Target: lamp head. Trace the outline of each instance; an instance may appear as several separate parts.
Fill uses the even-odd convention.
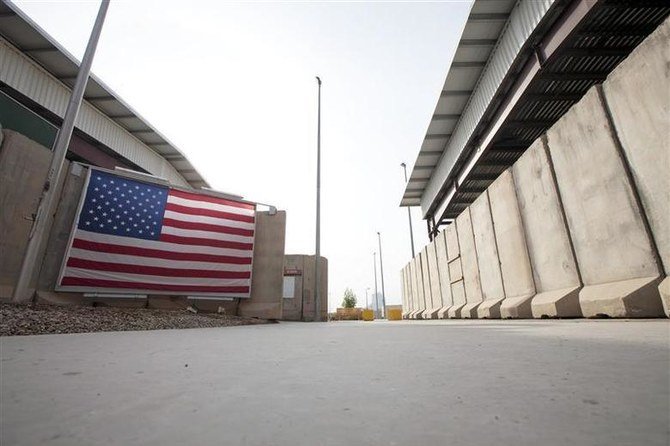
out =
[[[406,167],[406,163],[403,162],[399,165],[401,165],[401,167],[405,168]]]

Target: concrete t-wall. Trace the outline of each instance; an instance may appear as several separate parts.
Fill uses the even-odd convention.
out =
[[[447,226],[443,232],[445,237],[447,253],[449,277],[451,292],[452,304],[447,310],[446,317],[453,318],[461,318],[461,308],[467,303],[466,298],[464,282],[462,271],[462,260],[460,256],[460,250],[457,227],[457,221],[453,221],[450,225]]]
[[[36,211],[39,196],[51,156],[50,150],[18,133],[8,130],[2,130],[2,142],[0,149],[0,235],[0,298],[7,300],[11,297],[26,246],[31,224],[31,215]],[[199,309],[216,311],[220,307],[224,307],[229,314],[237,312],[238,300],[223,299],[219,300],[189,299],[184,296],[172,296],[152,295],[145,299],[101,298],[85,298],[82,293],[55,293],[54,289],[67,245],[87,172],[84,166],[66,161],[63,168],[65,173],[60,184],[55,186],[59,198],[54,209],[49,212],[48,238],[38,257],[40,264],[29,286],[36,291],[38,300],[58,304],[79,304],[88,305],[99,303],[116,306],[162,308],[182,308],[195,303]],[[256,233],[251,297],[243,302],[245,315],[274,318],[281,318],[281,298],[283,274],[283,254],[286,214],[282,211],[273,216],[258,212]]]
[[[629,177],[612,128],[604,109],[598,90],[595,86],[547,132],[547,141],[577,260],[585,286],[580,292],[580,303],[585,317],[603,314],[615,317],[645,317],[663,314],[658,288],[660,273],[656,257],[632,183]]]
[[[33,217],[37,210],[39,199],[51,159],[51,151],[17,132],[2,129],[3,139],[0,151],[0,298],[10,299],[21,267],[27,245]],[[36,290],[39,268],[29,282],[29,289]],[[53,223],[53,216],[58,207],[50,210],[46,231],[50,231]],[[62,180],[56,187],[55,194],[61,197],[64,182],[68,175],[63,175]],[[47,243],[44,243],[37,258],[41,261],[46,251]],[[71,164],[66,160],[63,168],[64,172],[68,172]]]
[[[252,280],[250,298],[241,300],[238,311],[241,316],[255,317],[267,319],[282,319],[282,300],[286,218],[286,211],[277,211],[273,216],[268,212],[256,212],[256,218]]]
[[[470,212],[475,243],[483,300],[479,302],[470,303],[470,298],[464,310],[472,312],[472,317],[489,318],[500,318],[500,305],[505,297],[495,236],[488,193],[486,190],[474,202],[470,207]]]
[[[535,294],[535,287],[522,223],[511,169],[507,169],[488,189],[489,198],[497,248],[502,276],[505,298],[500,306],[500,317],[505,318],[532,318],[531,301]]]
[[[295,321],[301,321],[303,318],[303,281],[305,256],[297,255],[284,255],[284,279],[285,281],[287,271],[291,271],[294,282],[294,291],[292,297],[283,297],[282,306],[282,320]]]
[[[427,245],[426,252],[428,263],[428,267],[430,278],[432,301],[431,318],[437,318],[439,312],[442,307],[442,293],[437,258],[437,249],[436,244],[438,237],[435,237],[432,242]]]
[[[457,282],[457,286],[452,288],[454,295],[454,301],[461,298],[462,292],[464,291],[466,303],[457,312],[453,312],[454,317],[471,318],[477,318],[477,308],[481,303],[483,298],[478,261],[478,253],[476,247],[470,209],[469,207],[456,218],[456,228],[458,236],[458,241],[460,257],[459,258],[463,276],[462,287]],[[451,309],[448,316],[452,317]]]
[[[434,307],[433,300],[433,294],[428,259],[428,246],[425,246],[420,253],[421,267],[423,284],[425,303],[425,310],[423,313],[422,318],[427,319],[432,319],[436,315],[437,311]]]
[[[291,298],[282,298],[282,319],[286,320],[303,321],[315,321],[314,291],[315,269],[315,256],[296,254],[284,255],[284,273],[289,270],[294,277],[295,283],[294,296]],[[319,271],[320,275],[320,298],[321,302],[320,311],[320,321],[326,321],[328,316],[328,260],[324,257],[320,257]]]
[[[535,141],[520,159],[512,167],[521,218],[533,271],[533,278],[537,293],[531,303],[533,317],[578,317],[582,315],[578,298],[581,281],[573,253],[571,241],[565,222],[562,206],[558,196],[553,174],[543,137]]]
[[[410,310],[410,305],[408,300],[409,294],[407,286],[408,286],[408,283],[406,275],[406,265],[400,270],[400,276],[402,295],[402,315],[403,319],[405,319]]]
[[[442,319],[447,317],[448,310],[453,304],[451,288],[451,282],[449,274],[449,263],[447,257],[446,231],[442,231],[435,237],[436,257],[436,265],[438,270],[438,274],[440,286],[440,293],[442,298],[441,307],[438,313],[438,318]]]
[[[423,275],[421,263],[421,256],[417,255],[412,261],[413,275],[416,293],[416,311],[414,317],[420,319],[422,314],[426,309],[426,305],[424,289]]]
[[[602,86],[605,101],[642,202],[666,275],[670,273],[670,20],[668,18],[662,25],[631,53],[629,57],[615,69]],[[670,316],[670,295],[666,291],[662,296],[666,314]],[[666,282],[666,286],[670,288],[670,282]]]

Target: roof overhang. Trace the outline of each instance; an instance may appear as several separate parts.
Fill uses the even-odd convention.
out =
[[[478,197],[498,175],[515,162],[528,146],[560,118],[593,85],[599,83],[648,35],[670,14],[668,2],[654,1],[617,1],[577,0],[561,2],[538,2],[523,0],[516,5],[503,27],[490,25],[492,29],[500,29],[498,40],[485,63],[474,88],[470,90],[466,104],[461,107],[448,90],[456,90],[466,82],[447,88],[450,77],[461,69],[452,65],[442,94],[425,138],[413,173],[400,205],[421,206],[424,217],[435,221],[436,225],[454,218]],[[433,135],[431,128],[439,111],[447,110],[451,106],[451,114],[456,114],[454,128],[441,139]],[[472,10],[493,2],[477,0]],[[434,153],[428,163],[425,152],[429,148]],[[427,147],[431,141],[440,142],[432,147]]]
[[[134,110],[96,76],[91,73],[83,99],[101,112],[171,164],[193,188],[209,187],[208,183],[179,149]],[[16,6],[5,0],[0,1],[0,35],[68,88],[72,90],[78,71],[79,61],[66,50]]]

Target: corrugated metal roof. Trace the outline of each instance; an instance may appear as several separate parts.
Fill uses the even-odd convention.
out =
[[[442,90],[413,168],[401,205],[418,206],[421,202],[421,198],[433,173],[456,129],[463,114],[477,88],[478,82],[497,43],[508,22],[517,0],[476,0],[473,4],[456,50]]]
[[[100,80],[92,74],[86,88],[83,103],[75,126],[109,148],[152,174],[166,178],[177,184],[188,185],[194,188],[209,187],[208,183],[180,151],[167,139]],[[0,36],[10,44],[0,45],[3,57],[0,66],[0,74],[4,82],[59,116],[63,116],[69,95],[76,78],[79,62],[42,29],[15,6],[3,0],[0,4]],[[43,71],[22,62],[17,57],[19,52],[40,67]]]
[[[431,169],[429,180],[418,187],[403,197],[402,205],[421,205],[424,213],[439,225],[441,219],[453,219],[478,197],[498,175],[515,162],[532,142],[540,136],[595,84],[603,81],[610,72],[670,14],[670,6],[666,2],[641,0],[637,2],[622,0],[573,0],[554,4],[521,0],[513,11],[467,105],[462,112],[457,126],[436,168]],[[512,31],[515,16],[527,25]],[[508,45],[504,44],[510,32],[518,37]],[[509,66],[506,74],[502,73],[504,66]],[[519,13],[528,5],[527,13]],[[526,34],[524,43],[518,38]],[[516,50],[516,60],[512,57]]]

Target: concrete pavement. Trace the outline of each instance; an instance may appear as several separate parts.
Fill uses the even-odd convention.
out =
[[[608,320],[520,321],[399,321],[393,322],[284,323],[275,325],[201,329],[58,335],[1,338],[1,445],[110,445],[144,444],[151,445],[506,445],[667,445],[670,440],[670,323],[666,320],[639,321]]]

